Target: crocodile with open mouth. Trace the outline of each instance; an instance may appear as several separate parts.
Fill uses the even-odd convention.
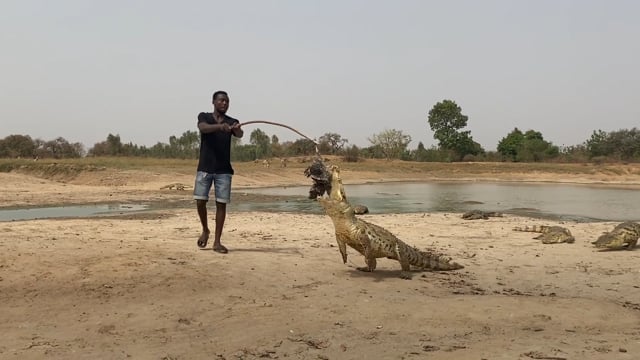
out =
[[[324,209],[326,214],[332,219],[335,229],[336,238],[343,262],[347,263],[347,245],[357,251],[365,257],[366,266],[357,269],[362,271],[371,272],[375,270],[378,258],[387,258],[397,260],[401,266],[401,279],[411,279],[411,266],[425,270],[454,270],[463,268],[463,266],[450,260],[451,258],[431,250],[423,251],[409,245],[399,239],[389,231],[382,227],[363,220],[356,216],[352,205],[348,202],[340,174],[339,166],[332,166],[330,172],[321,160],[316,160],[304,173],[314,181],[310,193],[310,198],[316,198]],[[322,196],[326,192],[328,197]]]

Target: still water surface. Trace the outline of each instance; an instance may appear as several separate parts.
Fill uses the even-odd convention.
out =
[[[475,209],[542,218],[581,221],[640,221],[640,190],[595,186],[558,184],[475,183],[437,183],[393,183],[350,185],[345,186],[350,203],[366,205],[372,214],[391,213],[439,212],[462,212]],[[322,210],[318,203],[307,198],[309,186],[241,190],[234,192],[233,202],[230,206],[231,211],[264,211],[321,214]],[[9,221],[45,218],[80,217],[161,209],[158,205],[124,204],[96,204],[93,205],[0,210],[0,221]],[[242,193],[252,193],[266,195],[275,195],[274,200],[248,201],[242,199]],[[185,207],[193,205],[192,201],[185,201]]]
[[[366,205],[372,213],[450,212],[460,212],[476,209],[544,218],[552,218],[564,220],[587,221],[607,220],[611,221],[640,220],[640,190],[595,186],[559,184],[473,183],[441,183],[393,183],[350,185],[344,186],[352,204]],[[270,203],[252,204],[243,204],[241,200],[235,201],[233,208],[237,210],[255,210],[318,213],[322,212],[318,204],[302,197],[308,193],[309,187],[276,188],[254,189],[247,192],[271,195],[299,195],[300,199]]]
[[[148,208],[148,205],[132,204],[96,204],[94,205],[64,206],[56,207],[29,208],[0,210],[0,221],[8,221],[27,220],[51,218],[65,218],[76,217],[95,216],[118,213],[144,210]]]

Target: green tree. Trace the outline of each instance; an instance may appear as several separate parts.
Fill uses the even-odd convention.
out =
[[[191,158],[193,159],[198,157],[198,154],[200,142],[200,137],[199,132],[193,131],[185,131],[179,138],[175,136],[170,136],[169,141],[169,145],[171,157],[187,158]]]
[[[88,155],[93,156],[117,156],[122,155],[122,151],[123,145],[120,138],[119,134],[114,135],[109,133],[106,140],[102,142],[96,143],[93,147],[88,150]]]
[[[360,159],[360,149],[355,145],[350,146],[352,147],[347,147],[344,152],[343,161],[348,162],[358,162]]]
[[[107,137],[106,141],[108,145],[108,147],[110,151],[110,155],[115,155],[113,156],[121,155],[122,153],[122,149],[123,145],[120,138],[119,134],[114,135],[110,133]]]
[[[511,161],[526,162],[532,162],[541,161],[559,156],[559,148],[551,143],[544,140],[542,133],[534,130],[527,130],[524,134],[516,128],[499,142],[497,148],[498,152]]]
[[[411,141],[411,136],[403,133],[402,131],[393,129],[388,130],[388,129],[376,134],[372,135],[368,140],[371,144],[380,148],[385,158],[390,159],[400,159],[406,150],[408,145]]]
[[[33,156],[36,148],[36,144],[29,135],[20,135],[14,134],[16,135],[10,135],[0,140],[0,157],[14,158],[21,157],[27,157],[29,158]]]
[[[514,128],[514,130],[505,137],[500,140],[497,147],[498,152],[502,154],[504,157],[508,158],[513,161],[515,161],[517,157],[518,151],[521,148],[524,141],[524,135],[518,128]]]
[[[170,158],[171,156],[171,150],[169,144],[168,144],[161,142],[157,142],[156,144],[152,146],[149,150],[149,156],[159,158]],[[94,146],[94,149],[96,149],[96,146]],[[96,150],[94,150],[95,154]]]
[[[607,133],[601,130],[594,131],[589,139],[585,142],[585,146],[590,158],[599,157],[608,157],[626,161],[640,158],[640,131],[635,127],[631,129],[623,129]]]
[[[256,158],[261,158],[270,156],[270,139],[268,135],[259,128],[252,131],[250,135],[250,143],[255,146],[256,154]]]
[[[336,133],[326,133],[318,139],[319,147],[319,151],[324,153],[327,152],[331,154],[335,154],[340,152],[349,141],[346,139],[342,138],[342,136]]]
[[[37,153],[39,157],[46,157],[58,159],[65,158],[78,158],[84,155],[84,149],[82,143],[76,143],[72,144],[62,137],[55,138],[56,139],[44,142],[41,147],[37,149]]]
[[[280,145],[279,139],[276,135],[272,135],[271,138],[271,152],[272,156],[276,156],[279,157],[283,155],[283,147],[281,143]]]
[[[299,139],[287,145],[284,151],[287,156],[294,156],[311,155],[315,154],[316,145],[313,141],[306,139]]]
[[[252,161],[256,159],[256,146],[251,144],[247,144],[245,145],[237,145],[231,149],[231,161]]]
[[[428,114],[428,122],[431,129],[434,133],[433,137],[439,142],[439,147],[445,150],[453,150],[457,155],[460,160],[467,154],[476,155],[484,151],[480,145],[474,141],[469,131],[459,131],[467,126],[468,116],[462,114],[462,109],[453,100],[444,100],[435,104]]]
[[[613,149],[609,147],[608,133],[602,130],[593,131],[593,132],[590,138],[585,143],[587,151],[590,157],[592,157],[612,155]]]
[[[524,133],[524,140],[521,151],[518,154],[518,161],[543,161],[548,159],[557,157],[559,154],[559,148],[551,143],[544,140],[542,133],[533,130],[529,130]]]
[[[422,162],[426,161],[428,154],[428,153],[422,142],[419,142],[417,147],[413,154],[413,158],[415,161]]]
[[[232,136],[231,139],[231,147],[232,149],[237,146],[241,146],[242,144],[242,138],[237,138],[239,137]]]
[[[467,126],[468,116],[462,114],[462,109],[454,101],[448,100],[444,100],[436,104],[435,104],[428,114],[428,122],[431,129],[434,133],[433,138],[439,141],[439,146],[445,149],[455,149],[460,135],[459,130]]]
[[[374,145],[367,147],[363,148],[359,151],[361,156],[366,158],[377,159],[386,158],[386,157],[380,145]]]
[[[611,132],[609,136],[610,140],[613,144],[613,147],[616,149],[615,154],[619,159],[625,161],[640,158],[640,132],[636,127],[631,129],[623,129]]]

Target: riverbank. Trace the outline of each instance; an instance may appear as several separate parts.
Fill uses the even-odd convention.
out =
[[[569,228],[577,240],[574,244],[545,245],[532,238],[537,234],[511,231],[513,227],[540,223],[534,219],[509,215],[487,220],[465,221],[456,213],[431,213],[368,215],[364,219],[384,227],[408,243],[447,254],[466,268],[450,272],[415,272],[413,281],[399,279],[399,263],[381,258],[375,273],[361,273],[354,268],[364,265],[362,256],[350,249],[347,265],[341,261],[331,220],[325,215],[229,212],[223,239],[230,252],[224,255],[195,247],[200,228],[193,209],[172,208],[136,216],[128,215],[83,219],[16,221],[0,223],[0,332],[0,359],[128,358],[157,359],[221,358],[225,359],[289,358],[294,359],[546,359],[637,359],[640,353],[640,290],[638,284],[640,251],[599,252],[590,244],[599,234],[612,228],[616,223],[545,223]],[[2,203],[38,205],[114,201],[186,201],[191,192],[159,188],[175,182],[192,183],[191,168],[169,165],[164,167],[113,168],[47,177],[28,171],[0,173]],[[489,181],[540,181],[544,179],[599,182],[608,179],[610,185],[636,186],[635,166],[611,174],[576,172],[561,177],[559,172],[461,173],[448,168],[448,180]],[[254,163],[236,165],[236,188],[311,184],[301,173],[305,164],[266,168]],[[421,179],[444,180],[436,168],[409,173],[404,164],[392,164],[397,172],[342,166],[346,183]]]
[[[160,188],[178,182],[192,187],[196,165],[192,160],[124,158],[86,158],[54,161],[0,160],[0,169],[11,169],[11,172],[0,172],[0,207],[30,207],[74,204],[144,202],[171,202],[189,200],[191,192]],[[555,164],[535,163],[531,164],[511,163],[421,163],[400,161],[370,160],[354,163],[343,163],[339,157],[327,157],[328,162],[341,167],[345,184],[356,184],[401,181],[420,181],[515,182],[584,184],[640,189],[640,164]],[[268,168],[260,162],[234,163],[236,174],[233,180],[233,191],[240,192],[244,189],[281,186],[310,185],[309,179],[303,175],[304,169],[310,165],[311,157],[289,159],[285,168],[279,161],[273,160]]]

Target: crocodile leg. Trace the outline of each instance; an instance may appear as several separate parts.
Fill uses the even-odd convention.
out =
[[[373,272],[375,269],[377,265],[377,261],[375,257],[373,256],[367,256],[367,252],[365,249],[365,261],[367,265],[368,266],[362,267],[358,267],[357,270],[365,272]]]
[[[365,267],[358,267],[357,270],[368,272],[373,272],[377,265],[377,261],[372,249],[370,245],[370,241],[367,235],[361,233],[360,239],[359,239],[363,247],[363,251],[365,259],[367,266]]]
[[[629,242],[626,249],[629,250],[635,250],[633,249],[637,246],[638,238],[637,238]]]
[[[347,258],[346,245],[345,241],[343,241],[336,233],[336,239],[340,253],[342,257],[343,263],[346,264],[347,262]]]
[[[396,253],[398,257],[398,260],[401,266],[401,271],[400,278],[407,280],[412,280],[411,267],[409,258],[409,254],[407,252],[408,248],[406,245],[396,244]]]

